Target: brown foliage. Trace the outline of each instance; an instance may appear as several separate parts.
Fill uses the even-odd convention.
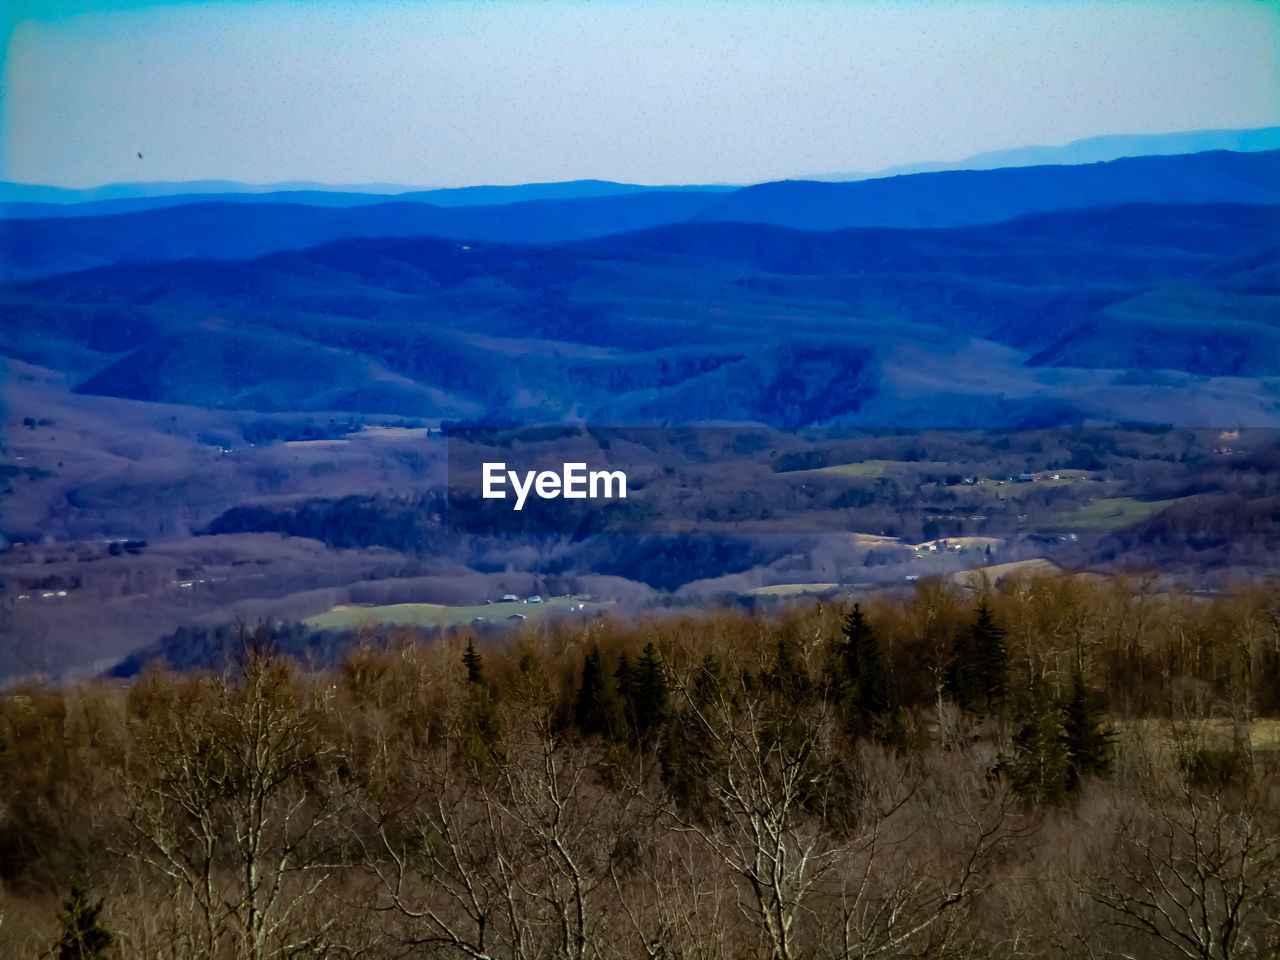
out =
[[[73,874],[105,905],[102,917],[120,957],[592,957],[706,958],[1118,956],[1267,957],[1280,948],[1280,764],[1262,712],[1275,703],[1280,619],[1273,592],[1251,587],[1211,598],[1157,590],[1149,580],[1047,577],[1007,582],[982,593],[1006,633],[1011,674],[1009,706],[979,720],[948,703],[944,682],[955,636],[972,622],[973,595],[939,580],[862,601],[904,702],[905,746],[890,748],[850,738],[829,680],[830,652],[845,611],[835,604],[793,604],[770,614],[721,611],[695,616],[527,629],[501,644],[479,644],[483,673],[463,669],[464,635],[426,644],[407,633],[382,646],[362,645],[335,671],[312,671],[257,651],[222,675],[149,671],[126,685],[88,683],[64,690],[8,690],[0,701],[0,953],[37,958],[55,940],[57,911]],[[1115,777],[1086,783],[1064,808],[1029,809],[996,771],[1032,676],[1062,697],[1078,670],[1104,695],[1120,734]],[[596,647],[608,673],[650,651],[648,689],[620,686],[622,731],[584,734],[573,721],[585,655]],[[1216,780],[1205,758],[1231,757]]]

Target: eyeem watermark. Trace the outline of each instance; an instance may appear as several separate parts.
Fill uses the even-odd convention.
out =
[[[625,499],[627,495],[627,477],[623,470],[607,470],[589,471],[585,462],[564,463],[560,472],[527,470],[523,475],[514,470],[507,470],[506,462],[484,462],[483,467],[483,481],[482,496],[486,499],[506,499],[508,483],[515,495],[514,511],[521,511],[531,491],[540,499]]]

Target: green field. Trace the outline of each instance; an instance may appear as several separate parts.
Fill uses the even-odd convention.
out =
[[[780,584],[755,588],[747,591],[748,595],[761,596],[795,596],[814,593],[822,593],[841,588],[839,583],[793,583],[791,584]]]
[[[925,470],[935,470],[945,467],[946,463],[926,461],[900,461],[871,459],[853,463],[832,465],[807,471],[795,471],[799,473],[822,473],[855,478],[878,478],[886,475],[887,470],[914,468]]]
[[[303,623],[315,629],[349,629],[386,624],[432,627],[443,627],[469,624],[478,617],[494,624],[507,624],[511,615],[520,614],[532,621],[577,610],[588,613],[601,609],[601,604],[578,597],[555,597],[546,599],[542,603],[500,602],[479,605],[459,606],[425,603],[408,603],[377,606],[339,605],[324,613],[305,619]]]
[[[1142,501],[1129,497],[1098,499],[1092,504],[1081,509],[1055,518],[1054,525],[1065,528],[1116,529],[1136,523],[1161,511],[1177,501],[1172,499],[1164,500]]]
[[[1060,486],[1085,483],[1100,483],[1105,481],[1101,472],[1071,470],[1058,472],[1058,479],[1053,479],[1053,473],[1039,473],[1037,483],[1049,486]]]

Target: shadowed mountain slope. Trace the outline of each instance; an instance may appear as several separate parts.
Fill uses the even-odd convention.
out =
[[[675,191],[559,200],[533,200],[514,204],[442,207],[410,200],[334,209],[298,203],[205,202],[117,215],[0,221],[0,269],[11,278],[49,275],[103,264],[182,260],[192,258],[245,259],[274,251],[309,248],[343,238],[431,236],[519,243],[557,243],[682,221],[700,211],[719,194]]]
[[[598,422],[762,421],[786,425],[817,423],[1053,425],[1094,418],[1206,423],[1227,415],[1265,423],[1280,421],[1280,293],[1276,285],[1278,206],[1142,205],[1041,214],[995,225],[931,230],[862,229],[811,233],[773,226],[696,222],[556,246],[526,246],[427,238],[354,239],[242,261],[206,260],[109,266],[1,287],[6,321],[5,354],[61,371],[80,393],[235,409],[364,411],[446,417],[585,418]]]

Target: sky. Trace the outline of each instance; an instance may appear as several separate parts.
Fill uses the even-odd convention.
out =
[[[833,171],[868,171],[1019,146],[1060,144],[1095,135],[1280,125],[1280,4],[1271,0],[917,0],[867,2],[728,0],[473,0],[160,3],[8,0],[0,30],[4,62],[0,100],[0,179],[80,188],[119,181],[214,179],[460,186],[595,178],[652,184],[753,182]]]

